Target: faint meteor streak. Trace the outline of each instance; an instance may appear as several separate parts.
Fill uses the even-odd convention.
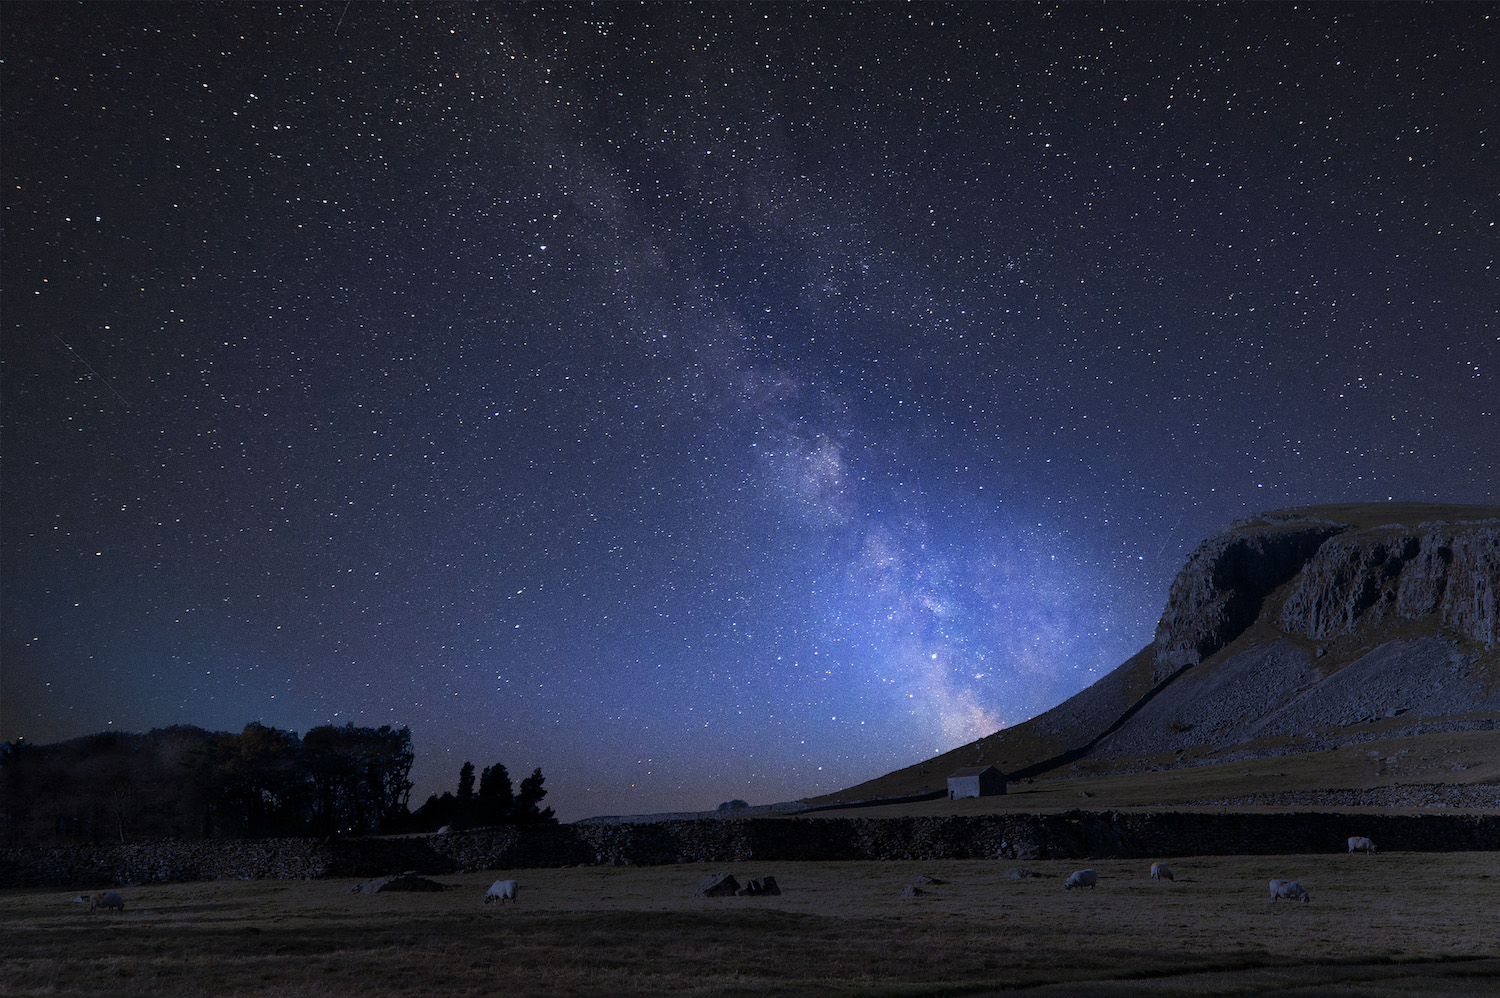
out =
[[[88,371],[92,376],[112,392],[128,410],[132,408],[124,396],[69,344],[54,332],[54,336]]]
[[[1166,547],[1177,528],[1182,521],[1182,517],[1179,516],[1165,537],[1158,552],[1157,558],[1159,559],[1164,552]]]

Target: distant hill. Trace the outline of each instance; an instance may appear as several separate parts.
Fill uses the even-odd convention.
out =
[[[1238,759],[1311,753],[1378,739],[1500,728],[1500,506],[1380,503],[1304,507],[1267,513],[1233,524],[1198,547],[1175,578],[1153,642],[1086,690],[1039,716],[949,752],[812,802],[827,803],[913,795],[943,789],[948,774],[961,767],[991,762],[1015,780],[1170,770]]]

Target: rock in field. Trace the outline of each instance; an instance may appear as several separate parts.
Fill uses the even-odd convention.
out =
[[[712,874],[703,880],[699,885],[695,893],[696,897],[713,897],[732,896],[741,888],[738,882],[729,872]]]
[[[352,893],[414,892],[438,892],[446,889],[443,885],[417,875],[413,870],[399,874],[365,881],[352,888]]]
[[[775,876],[767,876],[752,878],[735,892],[737,896],[759,896],[778,895],[782,893],[774,877]]]

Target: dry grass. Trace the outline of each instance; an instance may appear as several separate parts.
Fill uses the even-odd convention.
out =
[[[454,889],[441,894],[351,895],[352,881],[232,882],[127,887],[125,915],[90,915],[61,891],[0,892],[0,993],[14,996],[108,994],[114,997],[194,995],[362,996],[536,994],[809,994],[966,995],[1018,990],[1042,994],[1479,994],[1500,992],[1500,932],[1493,917],[1500,880],[1500,854],[1470,853],[1184,858],[1173,860],[1177,882],[1151,882],[1144,861],[1097,861],[1100,883],[1093,892],[1066,892],[1060,885],[1073,863],[1029,863],[1049,878],[1012,881],[995,862],[745,864],[736,875],[775,874],[785,892],[781,897],[698,899],[692,895],[707,866],[510,871],[523,885],[520,904],[497,909],[479,902],[493,872],[444,878]],[[1265,881],[1273,876],[1296,877],[1314,894],[1310,905],[1268,902]],[[900,890],[923,873],[942,879],[929,896],[902,900]]]
[[[1161,805],[1239,794],[1292,790],[1365,789],[1409,783],[1492,783],[1500,781],[1500,731],[1465,735],[1426,734],[1355,743],[1338,752],[1308,751],[1313,745],[1353,741],[1447,721],[1492,719],[1488,711],[1433,718],[1399,716],[1344,728],[1319,729],[1306,736],[1273,735],[1227,745],[1205,744],[1145,756],[1089,757],[1041,774],[1047,782],[1116,773],[1116,781],[1104,785],[1112,800],[1091,802],[1088,807]],[[1432,617],[1409,619],[1394,615],[1357,633],[1320,642],[1284,633],[1273,625],[1295,579],[1268,596],[1254,625],[1194,669],[1206,676],[1231,659],[1258,646],[1280,641],[1303,649],[1325,678],[1386,643],[1438,636],[1457,643],[1474,663],[1473,672],[1489,693],[1500,686],[1500,651],[1442,629]],[[962,766],[991,761],[1005,773],[1059,754],[1062,746],[1055,740],[1038,737],[1039,721],[1045,714],[953,750],[840,792],[809,800],[819,804],[920,793],[945,788],[947,774]],[[1446,768],[1451,758],[1426,768],[1427,775],[1416,779],[1410,766],[1397,772],[1362,762],[1369,752],[1379,750],[1381,757],[1427,756],[1440,741],[1467,747],[1469,762],[1488,758],[1498,764],[1458,775]],[[1246,763],[1230,762],[1216,768],[1197,765],[1227,755],[1238,756],[1274,751],[1288,753],[1249,764],[1260,776],[1277,772],[1276,783],[1237,780]],[[1131,698],[1139,697],[1150,687],[1150,646],[1119,667],[1126,671]],[[926,804],[869,810],[868,814],[945,813],[940,804]],[[1101,792],[1095,785],[1079,783],[1066,792],[1073,797]],[[1178,767],[1178,777],[1136,772],[1153,767]],[[999,805],[998,810],[1035,809],[1035,799]],[[1187,727],[1175,717],[1164,726],[1167,733],[1183,734]],[[1319,646],[1327,653],[1320,659],[1312,655]]]
[[[1055,738],[1040,734],[1033,720],[1006,728],[942,754],[934,756],[835,793],[807,798],[814,804],[918,794],[944,788],[949,774],[959,768],[975,765],[994,764],[1003,772],[1010,772],[1056,755],[1070,746]],[[1120,704],[1122,711],[1129,704]]]
[[[1081,762],[1071,778],[1046,779],[1009,785],[1007,795],[951,801],[943,799],[896,805],[817,812],[815,816],[895,816],[1000,813],[1042,813],[1073,809],[1181,809],[1190,802],[1288,790],[1329,789],[1366,789],[1414,784],[1494,784],[1500,781],[1500,730],[1428,734],[1360,742],[1331,750],[1124,774],[1108,771],[1123,761],[1141,765],[1173,762],[1169,756]],[[1373,733],[1400,723],[1395,719],[1368,726]],[[1318,804],[1318,811],[1342,810]],[[1236,805],[1235,811],[1256,810]],[[1400,813],[1381,807],[1380,813]],[[1284,804],[1273,810],[1290,810]]]

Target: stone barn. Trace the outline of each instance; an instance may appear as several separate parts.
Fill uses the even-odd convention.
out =
[[[961,798],[1001,795],[1006,793],[1006,776],[992,765],[961,768],[951,774],[947,781],[950,801]]]

